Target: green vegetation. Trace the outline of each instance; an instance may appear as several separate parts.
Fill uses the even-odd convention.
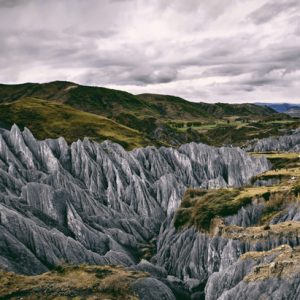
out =
[[[11,272],[7,272],[0,269],[0,298],[3,299],[49,299],[64,300],[71,299],[75,300],[90,299],[111,299],[138,300],[137,296],[129,285],[133,282],[151,276],[147,273],[127,270],[122,266],[111,265],[103,266],[93,266],[83,265],[77,266],[70,264],[59,265],[54,269],[41,275],[33,276],[18,275]]]
[[[9,125],[17,124],[23,130],[24,127],[29,128],[35,137],[40,140],[48,138],[58,138],[62,135],[69,144],[80,139],[87,137],[98,142],[102,142],[107,139],[113,142],[117,142],[128,150],[138,147],[142,147],[153,144],[159,146],[164,144],[150,138],[146,139],[144,134],[115,122],[107,118],[77,110],[61,104],[34,98],[28,98],[9,104],[2,104],[0,111],[0,120]]]
[[[211,220],[217,216],[224,217],[234,214],[243,206],[251,203],[252,197],[247,197],[239,198],[241,191],[238,187],[234,189],[204,190],[190,189],[186,190],[181,202],[180,208],[176,211],[174,224],[177,229],[187,226],[196,226],[197,230],[209,231]]]
[[[181,201],[181,205],[175,214],[174,225],[179,230],[188,226],[195,226],[197,230],[211,233],[211,229],[215,226],[216,219],[221,218],[221,222],[218,226],[224,226],[224,218],[230,215],[236,214],[241,207],[254,202],[257,203],[262,202],[266,205],[258,225],[260,226],[265,225],[276,215],[281,213],[289,204],[300,202],[300,181],[292,181],[288,180],[276,185],[259,187],[248,185],[236,188],[213,190],[187,189]]]
[[[70,95],[67,101],[64,103],[78,109],[86,111],[87,107],[89,107],[90,112],[101,112],[111,114],[113,110],[117,107],[119,111],[119,109],[126,109],[133,112],[144,110],[149,110],[157,114],[160,113],[156,110],[156,106],[141,99],[129,93],[121,91],[110,89],[97,87],[79,86],[76,88],[70,89],[69,93]]]
[[[221,119],[225,117],[230,117],[237,116],[252,119],[265,115],[273,114],[277,112],[276,111],[266,106],[258,106],[251,104],[235,104],[217,103],[213,104],[203,103],[202,102],[197,104],[199,108],[204,110],[208,113],[212,115],[217,119]]]
[[[141,119],[130,113],[122,112],[115,117],[116,121],[121,124],[126,126],[137,130],[141,132],[145,132],[145,133],[149,134],[155,130],[157,126],[157,124],[156,126],[157,119],[152,117],[148,118]]]
[[[69,144],[77,138],[82,138],[84,134],[98,141],[108,138],[113,141],[118,141],[128,149],[140,146],[170,144],[177,145],[190,141],[184,134],[193,136],[192,141],[204,140],[196,136],[195,131],[206,135],[205,139],[212,144],[219,145],[231,143],[235,146],[241,146],[249,139],[283,135],[277,129],[292,129],[300,126],[300,121],[283,114],[279,114],[267,106],[257,106],[250,104],[228,104],[220,103],[214,104],[189,102],[179,97],[150,94],[134,95],[121,91],[99,87],[83,86],[69,82],[57,81],[44,84],[0,85],[0,103],[12,105],[24,99],[44,99],[49,102],[56,103],[52,108],[56,105],[63,104],[77,110],[108,118],[133,129],[135,133],[124,135],[121,129],[116,132],[108,127],[99,130],[99,126],[87,124],[83,118],[70,126],[64,126],[63,131],[60,126],[46,129],[43,123],[49,121],[48,117],[44,118],[44,112],[37,112],[36,108],[30,113],[24,104],[24,109],[15,110],[15,113],[23,114],[23,116],[10,115],[9,119],[6,115],[7,109],[2,107],[3,112],[0,116],[0,126],[10,125],[14,122],[21,126],[26,126],[35,130],[34,134],[39,138],[56,137],[62,135],[66,136]],[[165,125],[172,134],[181,134],[180,139],[178,135],[170,137],[170,133],[158,134],[160,142],[147,136],[157,128],[160,124]],[[65,114],[59,116],[67,121],[68,114],[67,109]],[[130,140],[137,133],[136,141]],[[188,133],[187,129],[194,129],[193,133]],[[41,125],[41,133],[37,132]],[[178,143],[178,138],[183,141]],[[31,119],[25,121],[25,117]],[[50,117],[50,124],[53,125]]]
[[[262,179],[261,178],[268,176],[268,177],[272,176],[277,179],[279,175],[282,175],[282,177],[291,176],[295,175],[298,176],[300,175],[300,171],[299,169],[300,165],[300,161],[299,157],[300,153],[291,153],[279,152],[275,151],[273,152],[265,152],[261,153],[255,152],[249,152],[249,155],[260,157],[261,155],[265,155],[268,160],[272,163],[272,171],[267,172],[264,174],[262,174],[255,177]],[[295,172],[296,169],[296,174]]]

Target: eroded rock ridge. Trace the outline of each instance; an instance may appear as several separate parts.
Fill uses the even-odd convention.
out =
[[[0,262],[3,268],[18,273],[31,275],[43,273],[65,260],[78,264],[104,265],[110,263],[133,266],[139,263],[141,249],[139,244],[146,244],[160,233],[158,249],[161,250],[167,239],[162,239],[163,235],[170,236],[174,233],[171,224],[172,218],[187,187],[210,188],[233,187],[247,183],[251,177],[270,169],[270,164],[264,156],[257,158],[249,155],[239,148],[216,148],[201,144],[192,143],[183,145],[179,149],[146,147],[127,152],[119,145],[106,141],[101,144],[87,140],[74,142],[70,148],[64,139],[37,141],[27,128],[22,133],[15,124],[10,131],[0,130]],[[185,264],[164,260],[163,264],[169,273],[180,278],[186,275],[178,270],[182,268],[189,278],[204,281],[212,270],[191,265],[199,261],[199,265],[204,264],[208,257],[198,258],[194,262]],[[202,248],[207,246],[209,238],[195,232],[188,232],[194,247]],[[166,282],[172,290],[176,290],[176,279],[169,278]],[[163,256],[159,254],[156,259],[159,266]],[[195,283],[191,281],[189,286],[192,291]],[[190,255],[194,255],[194,250],[188,249]],[[171,226],[166,234],[165,228]]]

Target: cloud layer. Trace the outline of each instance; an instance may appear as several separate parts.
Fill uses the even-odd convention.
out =
[[[191,101],[214,102],[299,102],[300,86],[300,2],[296,0],[204,0],[200,1],[196,0],[85,0],[0,0],[0,83],[46,82],[56,80],[66,80],[88,85],[101,86],[124,90],[134,93],[156,93],[176,95]]]

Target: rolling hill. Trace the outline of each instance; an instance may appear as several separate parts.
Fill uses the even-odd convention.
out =
[[[164,143],[158,141],[136,130],[125,126],[107,118],[78,110],[62,104],[35,98],[27,98],[11,103],[0,104],[0,119],[5,126],[0,126],[7,129],[15,123],[22,129],[26,126],[40,140],[50,138],[55,139],[63,136],[69,144],[79,139],[83,140],[85,136],[93,140],[100,142],[107,140],[113,141],[118,143],[128,150],[135,148],[144,147],[148,145],[162,146]]]
[[[254,120],[261,120],[270,121],[284,118],[272,109],[266,106],[258,106],[251,104],[226,104],[218,103],[214,104],[190,102],[178,97],[165,95],[151,94],[135,95],[122,91],[98,87],[83,86],[70,82],[57,81],[43,84],[29,83],[14,85],[0,85],[0,127],[8,129],[15,123],[21,128],[28,127],[38,139],[55,138],[63,135],[69,144],[86,136],[96,141],[101,142],[107,139],[120,144],[127,150],[152,145],[159,147],[163,145],[177,147],[188,142],[201,142],[209,145],[220,146],[229,142],[241,145],[249,139],[264,137],[271,135],[280,135],[276,128],[272,132],[270,126],[263,128],[241,127]],[[231,126],[235,125],[238,127],[226,127],[228,121]],[[187,123],[196,122],[191,127]],[[285,114],[285,118],[290,118]]]
[[[223,104],[219,103],[215,104],[201,103],[190,102],[178,97],[165,95],[147,94],[135,95],[122,91],[99,87],[83,86],[70,82],[57,81],[43,84],[32,83],[28,83],[16,85],[0,85],[0,103],[9,103],[30,97],[34,97],[67,105],[76,109],[107,117],[112,118],[122,112],[127,112],[132,113],[140,118],[149,117],[154,117],[161,120],[190,121],[210,121],[225,117],[236,116],[255,117],[275,113],[273,109],[263,106],[258,106],[251,104]]]

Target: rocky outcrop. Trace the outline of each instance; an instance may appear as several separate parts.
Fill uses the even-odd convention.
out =
[[[163,299],[168,300],[176,300],[176,299],[170,288],[166,285],[160,281],[154,278],[144,278],[146,279],[136,281],[131,285],[133,290],[138,294],[139,298],[139,299],[144,300]]]
[[[217,148],[195,143],[186,144],[178,149],[146,147],[127,152],[119,145],[106,141],[100,144],[86,139],[73,143],[70,148],[64,139],[37,141],[27,128],[22,133],[15,124],[10,131],[1,129],[0,138],[0,262],[4,269],[30,275],[38,274],[54,267],[62,260],[72,261],[76,264],[121,264],[128,267],[133,266],[139,262],[140,249],[138,243],[146,244],[161,231],[161,224],[169,221],[179,206],[182,197],[187,187],[216,188],[246,184],[252,176],[262,173],[270,168],[270,164],[263,155],[261,158],[251,157],[240,148]],[[195,256],[197,247],[203,247],[200,235],[196,239],[195,250],[190,255]],[[181,266],[175,264],[167,268],[174,275]],[[145,268],[145,263],[137,266]],[[195,238],[199,234],[194,232]],[[204,244],[207,238],[203,237]],[[195,273],[200,272],[194,268]]]
[[[256,180],[254,184],[254,186],[263,186],[274,185],[279,183],[279,180],[269,179],[267,180]]]
[[[205,290],[206,298],[204,299],[210,300],[249,299],[253,300],[264,299],[300,299],[300,271],[299,266],[300,260],[299,249],[284,245],[267,252],[253,252],[245,254],[239,258],[236,262],[221,272],[216,272],[210,277]]]
[[[268,151],[280,151],[299,152],[300,142],[300,135],[298,130],[291,135],[278,137],[279,138],[265,138],[258,141],[256,140],[251,143],[250,141],[245,147],[243,147],[245,151],[263,152]]]
[[[264,209],[264,203],[254,205],[250,205],[241,208],[237,214],[229,217],[225,218],[225,224],[219,228],[215,228],[215,235],[196,231],[194,227],[190,228],[185,228],[178,232],[174,227],[172,218],[169,218],[162,224],[161,229],[157,242],[158,253],[151,259],[158,266],[165,267],[169,274],[178,277],[191,286],[200,286],[213,277],[217,273],[226,278],[225,271],[236,263],[242,255],[246,253],[269,251],[281,245],[289,245],[293,247],[299,246],[300,234],[300,223],[298,222],[298,204],[294,204],[285,210],[280,214],[276,215],[269,226],[254,227],[261,217]],[[247,263],[241,266],[242,269],[252,270],[253,265]],[[221,286],[219,290],[223,292],[227,287]],[[242,278],[246,276],[244,271]],[[214,299],[219,299],[217,295]]]

